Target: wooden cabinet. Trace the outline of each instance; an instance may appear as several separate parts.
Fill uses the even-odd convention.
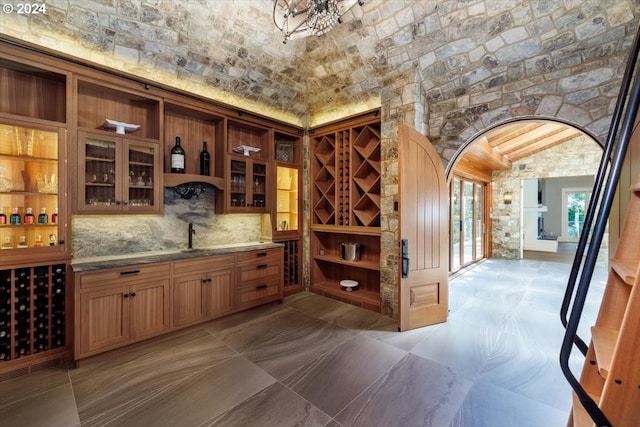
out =
[[[162,105],[161,99],[135,89],[134,84],[127,82],[114,83],[110,78],[100,80],[84,77],[75,79],[77,94],[77,112],[76,121],[78,130],[76,151],[77,161],[77,184],[75,211],[80,213],[159,213],[162,208],[161,191],[161,174],[162,154],[160,148],[160,113]]]
[[[235,257],[231,255],[222,255],[174,262],[174,273],[172,293],[173,319],[173,326],[182,326],[217,317],[229,313],[235,309],[236,295],[235,290],[236,286],[234,273]]]
[[[610,262],[610,269],[608,278],[596,323],[591,329],[592,337],[580,379],[580,383],[597,404],[613,426],[635,426],[640,418],[640,406],[637,404],[640,380],[640,358],[636,357],[640,344],[640,246],[638,242],[640,238],[640,175],[637,182],[633,185],[625,219],[621,229],[620,239],[614,255]],[[593,422],[574,393],[574,403],[570,426],[592,426]]]
[[[159,143],[147,140],[137,140],[105,133],[79,131],[78,136],[78,172],[77,213],[105,213],[109,212],[152,213],[160,212],[162,203],[160,195],[160,160]]]
[[[216,155],[216,169],[225,181],[225,191],[216,193],[216,210],[220,213],[268,213],[271,205],[271,164],[270,160],[271,152],[270,142],[272,133],[269,128],[228,119],[227,124],[227,145],[218,145]]]
[[[37,258],[49,257],[64,254],[66,250],[67,233],[65,217],[66,207],[61,196],[65,193],[65,171],[64,165],[65,151],[64,132],[62,128],[40,125],[34,125],[18,120],[4,120],[0,118],[0,211],[0,245],[3,261],[21,261],[26,256]]]
[[[75,358],[80,358],[118,347],[136,341],[160,334],[170,328],[170,318],[169,279],[171,268],[170,263],[158,263],[125,268],[117,268],[83,272],[78,275],[79,290],[76,294],[76,325],[79,332],[76,337]]]
[[[238,308],[243,309],[278,300],[283,298],[283,248],[270,249],[246,252],[237,255],[238,301]]]
[[[380,118],[373,112],[339,123],[313,130],[311,141],[311,243],[311,291],[342,300],[376,311],[380,311],[380,205],[381,149]],[[339,248],[341,243],[358,243],[363,253],[359,261],[347,261],[340,258]],[[340,285],[341,280],[356,280],[359,284],[358,289],[349,291]]]

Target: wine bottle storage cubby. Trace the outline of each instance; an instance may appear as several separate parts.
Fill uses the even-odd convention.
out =
[[[380,226],[380,194],[381,164],[381,140],[379,128],[372,125],[352,129],[353,144],[352,161],[354,187],[352,193],[352,213],[353,225],[366,226]]]
[[[328,136],[323,136],[316,144],[314,152],[314,159],[312,172],[314,176],[314,190],[313,194],[314,210],[314,215],[313,222],[317,224],[333,224],[335,220],[336,173],[336,165],[335,140]]]
[[[350,197],[350,170],[351,164],[350,160],[349,131],[345,130],[337,133],[338,168],[337,178],[338,184],[338,213],[337,217],[338,225],[350,226],[350,214],[351,210]]]
[[[7,361],[66,346],[66,265],[62,264],[0,270],[0,361]]]
[[[301,263],[299,250],[300,248],[300,240],[289,240],[280,242],[284,244],[284,285],[285,289],[301,285],[300,280]]]

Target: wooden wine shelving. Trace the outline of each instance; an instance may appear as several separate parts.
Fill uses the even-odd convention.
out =
[[[313,181],[311,196],[312,215],[311,228],[311,291],[376,311],[381,311],[380,284],[380,238],[381,174],[381,147],[380,118],[373,113],[364,116],[325,127],[312,132],[311,145],[311,176]],[[362,258],[357,261],[348,261],[340,258],[339,247],[340,242],[353,242],[361,244]],[[340,281],[346,279],[359,281],[357,290],[348,291],[340,285]]]

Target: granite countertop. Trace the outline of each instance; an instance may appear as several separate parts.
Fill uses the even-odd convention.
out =
[[[262,242],[250,242],[243,243],[214,246],[207,248],[177,249],[143,252],[130,254],[73,259],[71,265],[74,272],[88,271],[116,267],[122,267],[139,264],[161,262],[217,255],[230,254],[255,250],[277,248],[282,247],[282,243]]]

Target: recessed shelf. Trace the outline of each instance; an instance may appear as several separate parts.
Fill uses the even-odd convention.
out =
[[[348,261],[344,260],[337,256],[331,255],[315,255],[314,258],[315,260],[337,264],[347,265],[356,268],[360,268],[379,271],[380,267],[379,263],[366,261]]]
[[[339,281],[323,281],[312,284],[312,289],[336,298],[370,307],[375,307],[379,310],[381,304],[380,299],[379,291],[363,288],[361,285],[358,290],[349,292],[340,286]]]

